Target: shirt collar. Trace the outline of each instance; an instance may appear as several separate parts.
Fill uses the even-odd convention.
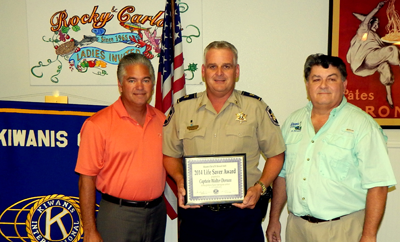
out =
[[[117,113],[120,117],[121,118],[126,117],[131,118],[128,113],[122,102],[122,100],[120,96],[116,102],[114,102],[113,107]],[[151,117],[156,115],[155,111],[151,109],[149,104],[146,104],[146,110],[147,108],[146,116],[150,116]]]
[[[240,97],[240,91],[236,90],[234,90],[227,100],[225,104],[224,103],[224,107],[228,106],[231,102],[233,105],[237,105],[240,108],[242,104]],[[206,107],[204,108],[212,107],[212,104],[210,100],[208,99],[206,90],[198,95],[199,96],[202,98],[199,98],[197,103],[196,104],[197,110],[204,106]],[[212,109],[209,110],[213,110],[213,107]]]
[[[238,106],[240,109],[242,106],[242,99],[240,98],[241,96],[241,92],[237,90],[234,90],[232,94],[228,99],[227,102],[229,102],[233,104],[234,105]]]
[[[347,100],[344,95],[341,102],[341,103],[331,111],[330,115],[335,116],[341,111],[346,104],[347,102]],[[313,106],[311,101],[310,100],[306,107],[308,112],[311,113]]]

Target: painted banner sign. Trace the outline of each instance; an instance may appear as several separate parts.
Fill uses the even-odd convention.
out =
[[[105,106],[35,103],[7,101],[0,101],[0,151],[1,157],[0,182],[1,186],[0,201],[0,241],[30,241],[34,242],[67,241],[83,241],[82,236],[83,230],[80,215],[78,183],[79,175],[74,172],[78,152],[79,134],[83,122],[90,116]],[[98,205],[100,200],[98,195]]]

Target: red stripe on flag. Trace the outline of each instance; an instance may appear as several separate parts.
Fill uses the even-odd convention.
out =
[[[173,84],[173,89],[176,90],[181,90],[185,85],[185,78],[183,77],[179,78],[181,79],[176,80]]]
[[[183,55],[181,52],[181,54],[175,57],[174,60],[174,66],[178,67],[183,66]]]

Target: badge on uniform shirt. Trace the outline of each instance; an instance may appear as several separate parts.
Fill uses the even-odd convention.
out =
[[[173,105],[165,121],[164,122],[163,126],[165,127],[166,126],[169,124],[172,118],[172,115],[173,117],[175,111]]]
[[[236,115],[236,120],[239,121],[240,124],[243,122],[247,121],[246,116],[247,118],[247,114],[245,114],[242,112],[238,113]]]
[[[190,120],[190,125],[188,126],[187,127],[188,130],[194,130],[198,129],[199,125],[193,125],[193,120]]]
[[[279,126],[278,120],[277,119],[269,106],[266,108],[266,110],[270,119],[274,125]]]

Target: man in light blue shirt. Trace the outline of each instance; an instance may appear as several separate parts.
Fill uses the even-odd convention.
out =
[[[376,241],[376,234],[384,212],[386,202],[388,187],[397,184],[395,179],[388,155],[386,144],[387,138],[378,124],[367,114],[357,107],[347,102],[344,94],[347,84],[347,74],[345,65],[340,58],[317,54],[308,57],[305,64],[304,73],[307,91],[310,101],[307,106],[291,114],[282,127],[282,131],[286,146],[285,163],[279,176],[274,182],[274,189],[267,235],[270,242],[280,241],[280,228],[279,217],[286,201],[290,213],[288,219],[286,231],[286,242],[309,242],[313,241],[332,242]]]

